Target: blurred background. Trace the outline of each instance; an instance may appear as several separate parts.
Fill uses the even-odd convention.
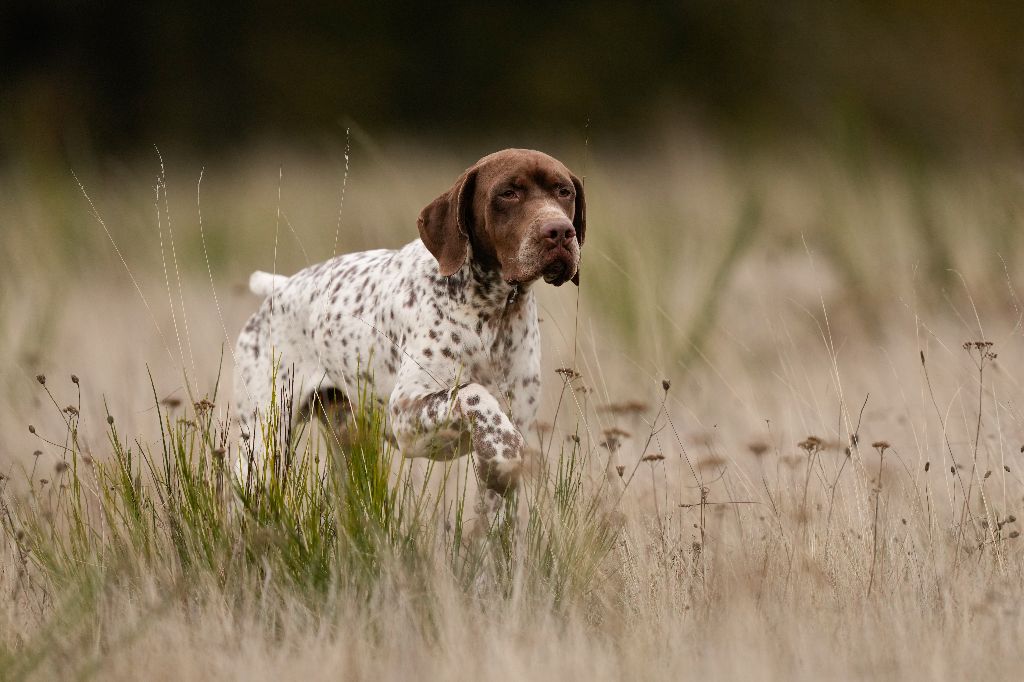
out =
[[[737,143],[792,137],[833,145],[882,144],[929,158],[1019,151],[1024,123],[1024,6],[1014,2],[836,2],[745,0],[627,3],[604,0],[517,3],[496,8],[475,3],[227,2],[27,2],[7,0],[0,7],[0,123],[4,155],[63,160],[91,154],[123,154],[160,147],[220,154],[272,139],[317,148],[356,124],[376,135],[403,135],[446,145],[473,138],[504,139],[527,133],[549,137],[573,135],[643,147],[658,143],[650,128],[692,124]]]
[[[773,439],[836,432],[836,411],[870,392],[896,400],[920,378],[919,351],[940,354],[953,390],[972,373],[960,344],[985,337],[1020,353],[1021,236],[1024,232],[1024,49],[1024,4],[1013,2],[803,2],[768,0],[623,3],[602,0],[486,6],[479,3],[5,2],[0,2],[0,352],[11,361],[0,374],[3,422],[25,424],[48,402],[33,377],[80,375],[101,412],[103,395],[120,417],[153,427],[151,371],[161,398],[212,389],[241,325],[258,303],[243,286],[254,268],[290,272],[342,252],[402,245],[414,237],[417,212],[478,157],[505,146],[539,147],[557,156],[586,180],[590,223],[580,288],[542,289],[546,359],[550,369],[579,361],[600,405],[657,396],[663,376],[674,380],[673,403],[700,444],[731,422],[738,443],[774,423]],[[882,404],[874,416],[884,424],[928,406]],[[0,448],[22,454],[34,447],[27,434],[3,431]]]

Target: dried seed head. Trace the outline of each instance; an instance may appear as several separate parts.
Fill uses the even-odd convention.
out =
[[[45,486],[45,485],[49,483],[49,480],[45,478],[40,478],[42,479],[39,479],[40,484]]]
[[[1004,465],[1004,470],[1008,473],[1011,471],[1009,466],[1008,465]]]
[[[614,436],[612,436],[607,438],[600,443],[600,446],[605,448],[612,452],[617,451],[621,443],[620,439]]]
[[[560,368],[556,368],[555,372],[563,376],[565,380],[570,381],[577,378],[581,377],[581,374],[573,368],[564,367]]]
[[[624,475],[625,466],[621,465],[616,465],[615,469],[617,473],[620,478]]]
[[[760,442],[755,442],[748,445],[750,452],[759,457],[763,455],[768,451],[769,447],[766,443]]]
[[[71,375],[71,380],[73,384],[78,385],[79,385],[80,381],[78,376],[74,374]]]
[[[608,438],[627,438],[631,436],[631,433],[622,429],[618,427],[612,427],[607,429],[603,430],[603,435]]]
[[[991,476],[992,472],[993,471],[989,470],[984,474],[984,479],[988,479]]]
[[[224,448],[218,447],[212,451],[213,456],[219,460],[224,458],[226,452]]]
[[[641,401],[633,400],[631,401],[625,401],[617,403],[609,403],[598,408],[600,412],[608,413],[616,415],[636,415],[641,414],[647,410],[649,406]]]
[[[32,456],[38,457],[42,455],[43,454],[41,450],[35,450],[32,454],[34,455]]]
[[[851,446],[855,446],[859,444],[859,437],[858,433],[854,433],[850,435],[850,442]]]
[[[891,446],[889,442],[882,440],[878,441],[872,442],[872,447],[881,451],[891,448]]]
[[[55,465],[55,470],[58,475],[63,473],[68,470],[69,466],[65,461],[58,461]]]
[[[45,385],[46,381],[46,378],[44,374],[37,374],[35,378],[40,385]]]
[[[956,469],[955,465],[951,465],[950,470],[951,474],[955,474],[956,473]]]
[[[653,453],[655,454],[650,454],[643,457],[641,461],[648,462],[652,462],[661,461],[665,459],[665,455],[658,453]]]
[[[30,424],[28,427],[29,433],[32,434],[36,434],[36,430],[34,426]]]
[[[64,408],[64,412],[72,416],[79,416],[79,410],[75,406],[69,405]]]
[[[1016,530],[1009,532],[1009,538],[1014,539],[1020,536],[1020,532]]]
[[[205,398],[199,401],[194,403],[194,408],[196,412],[201,413],[211,410],[215,407],[214,403]]]
[[[663,379],[662,382],[662,387],[665,392],[669,391],[671,387],[671,382],[667,379]]]
[[[925,465],[924,470],[926,472],[928,472],[930,467],[930,461],[927,461]]]
[[[810,454],[810,453],[821,449],[823,441],[817,436],[810,435],[804,440],[798,443],[798,447]]]
[[[709,455],[709,456],[697,462],[697,468],[700,470],[716,470],[722,468],[727,464],[727,460],[721,456],[713,455]]]
[[[107,421],[108,425],[113,425],[114,423],[114,418],[112,415],[108,415],[107,417]]]
[[[182,401],[181,399],[173,396],[168,396],[159,402],[169,408],[173,409],[181,405]]]

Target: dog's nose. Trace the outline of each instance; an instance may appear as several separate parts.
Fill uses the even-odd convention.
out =
[[[567,221],[559,221],[545,224],[541,230],[542,235],[547,239],[551,241],[554,245],[574,239],[576,235],[573,225]]]

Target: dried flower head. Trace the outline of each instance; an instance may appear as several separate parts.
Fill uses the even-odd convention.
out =
[[[211,410],[215,407],[215,404],[209,400],[204,398],[199,401],[194,403],[194,408],[196,412],[201,413]]]
[[[621,465],[616,465],[615,469],[617,473],[620,478],[624,476],[625,466]]]
[[[883,451],[892,447],[889,442],[882,440],[878,441],[872,442],[872,447],[879,450],[879,451]]]
[[[59,475],[63,473],[68,470],[69,466],[65,461],[61,460],[61,461],[56,462],[55,467],[54,467],[57,474]]]
[[[719,469],[726,465],[726,459],[720,456],[714,455],[709,455],[708,457],[704,458],[697,462],[697,468],[702,471]]]
[[[30,424],[28,427],[29,433],[32,434],[36,434],[36,430],[34,426]]]
[[[810,453],[821,449],[823,443],[822,439],[814,435],[810,435],[804,440],[798,443],[798,447]]]
[[[159,402],[167,407],[172,409],[176,408],[182,404],[182,399],[172,396],[167,396]]]
[[[641,401],[635,400],[611,403],[598,408],[600,412],[616,415],[636,415],[644,413],[648,409],[649,405]]]
[[[72,416],[79,416],[79,410],[74,405],[69,405],[64,408],[64,412]]]
[[[631,433],[618,427],[611,427],[602,431],[603,435],[608,438],[626,438],[631,436]]]
[[[752,454],[759,457],[763,455],[768,451],[769,447],[766,443],[758,441],[758,442],[749,443],[748,448]]]
[[[77,385],[81,384],[78,376],[74,374],[71,375],[71,380],[73,384]]]
[[[662,387],[665,392],[669,391],[671,387],[671,382],[667,379],[663,379],[662,382]]]
[[[44,374],[37,374],[35,378],[40,385],[45,385],[46,381],[46,378]]]
[[[108,415],[106,419],[108,425],[113,425],[114,423],[114,418],[112,415]]]
[[[654,453],[646,455],[642,458],[642,461],[647,462],[654,462],[661,461],[665,459],[664,455],[660,453]]]
[[[582,376],[579,372],[572,368],[562,367],[555,370],[556,373],[562,375],[566,381],[570,381],[581,377]]]

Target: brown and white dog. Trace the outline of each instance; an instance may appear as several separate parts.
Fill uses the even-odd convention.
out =
[[[523,435],[534,423],[540,393],[540,351],[536,301],[531,285],[540,280],[559,286],[571,280],[578,285],[580,252],[587,229],[583,185],[560,161],[538,151],[509,149],[486,156],[464,172],[451,188],[425,207],[418,218],[419,238],[399,250],[378,250],[342,255],[287,277],[256,271],[249,280],[252,292],[267,297],[240,334],[236,350],[235,402],[243,440],[248,441],[237,470],[243,479],[260,450],[255,443],[276,386],[294,385],[295,406],[309,405],[314,398],[354,399],[357,383],[388,407],[390,432],[404,456],[449,459],[473,449],[484,509],[492,510],[515,485],[523,463]]]

